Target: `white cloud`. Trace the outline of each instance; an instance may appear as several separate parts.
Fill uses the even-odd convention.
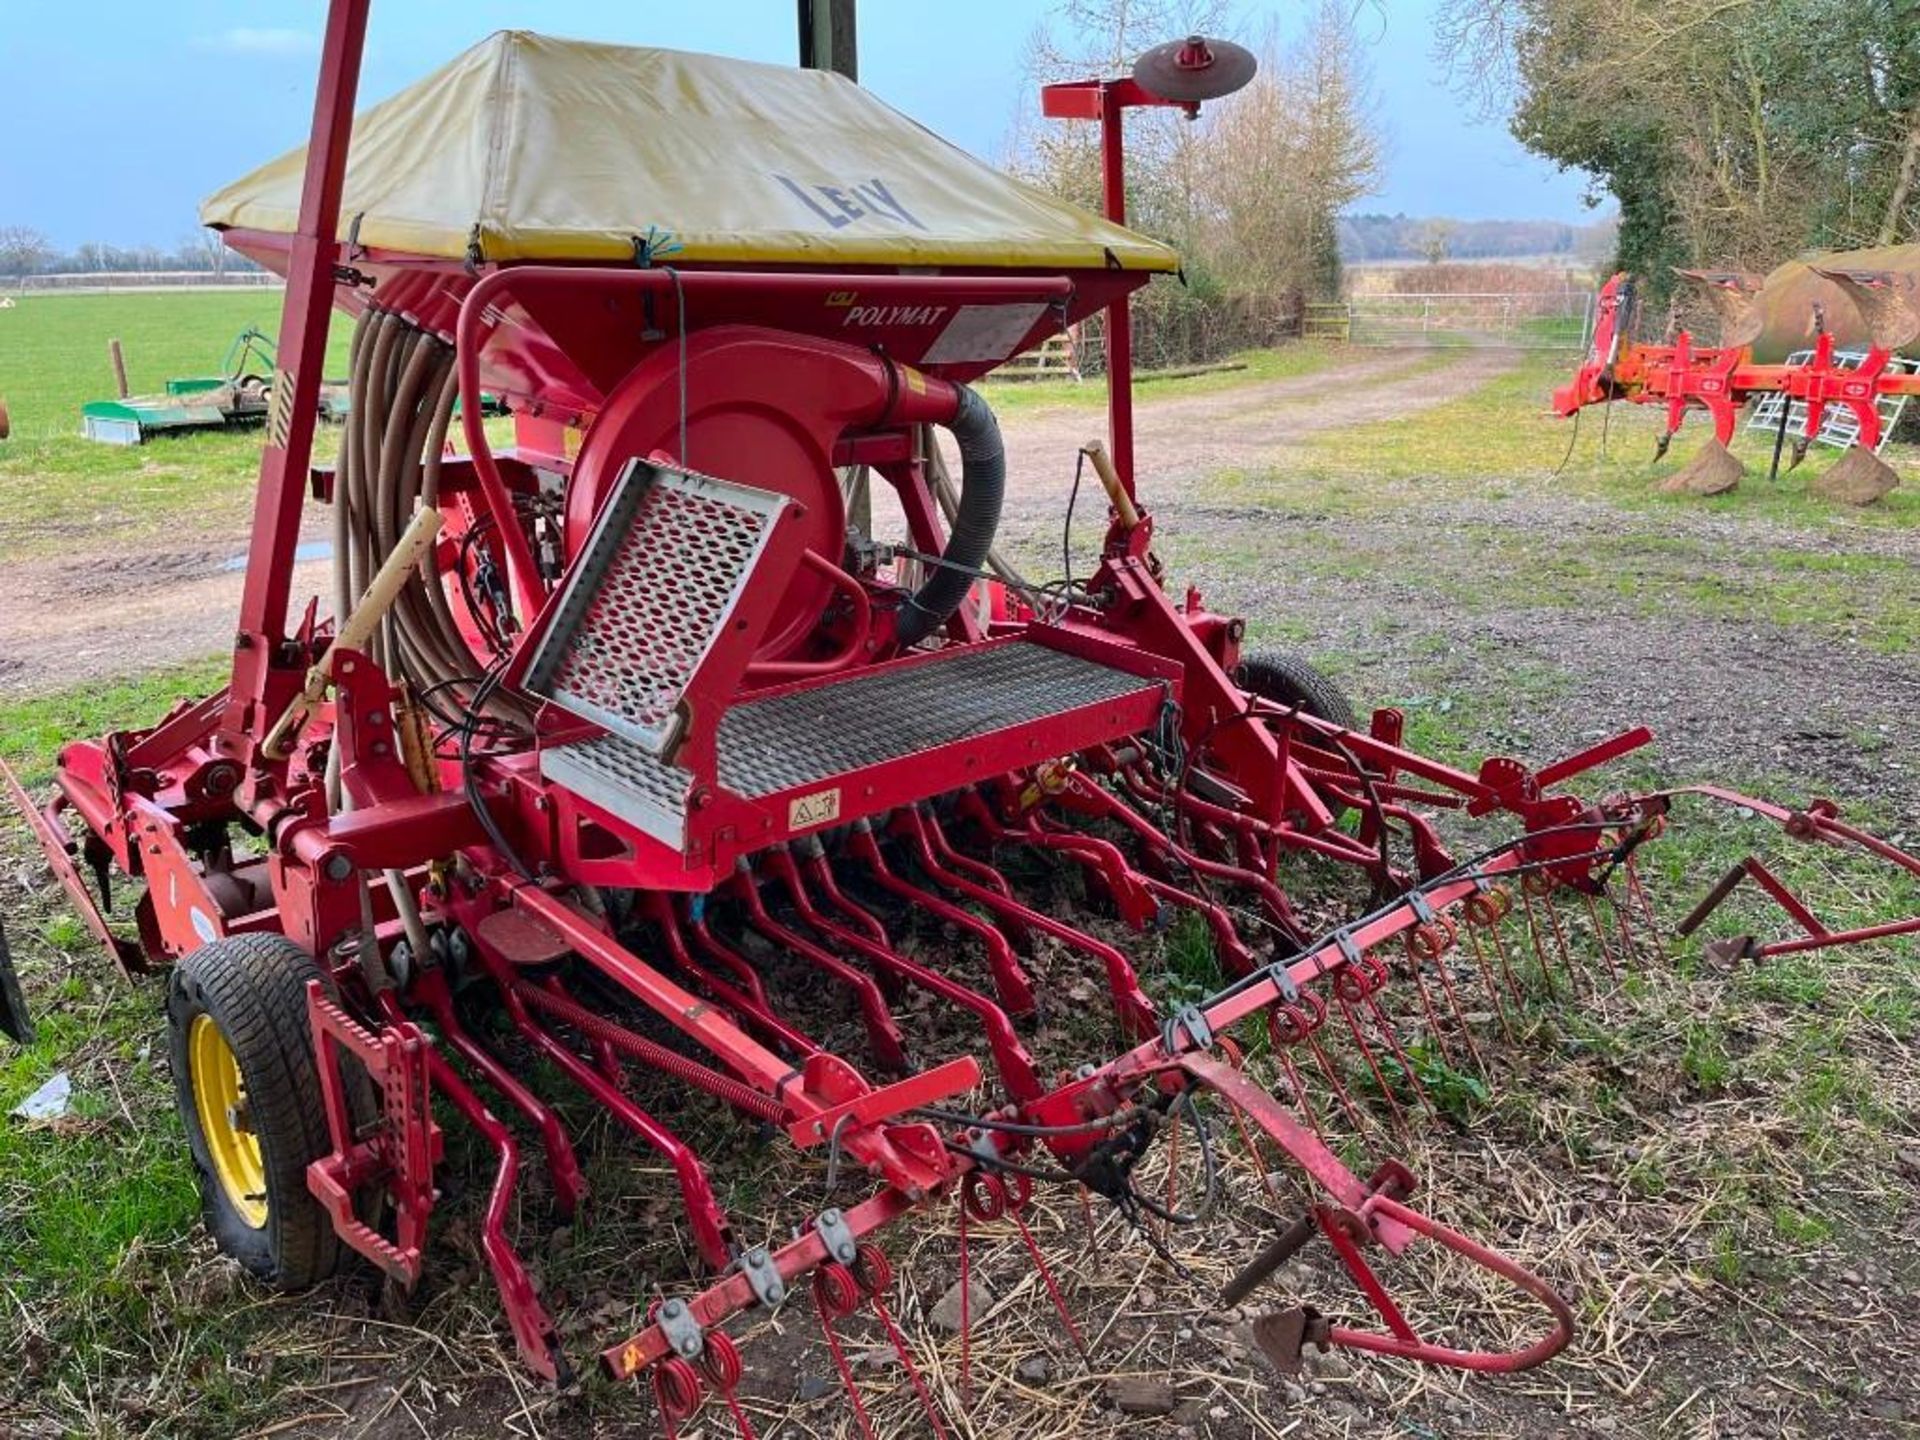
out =
[[[308,55],[318,52],[318,40],[314,34],[296,29],[236,27],[211,35],[198,37],[193,43],[198,48],[236,54],[283,57]]]

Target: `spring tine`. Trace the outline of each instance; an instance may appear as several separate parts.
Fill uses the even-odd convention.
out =
[[[1444,946],[1433,955],[1433,965],[1446,999],[1475,1068],[1483,1080],[1489,1078],[1484,1060],[1458,998],[1452,972],[1445,958],[1446,952]],[[1453,932],[1457,938],[1458,930]]]
[[[1342,1012],[1349,1030],[1393,1116],[1396,1128],[1404,1133],[1406,1126],[1406,1117],[1386,1078],[1349,1002],[1343,995],[1336,995],[1336,1001]]]
[[[1390,1017],[1377,998],[1377,991],[1370,991],[1363,996],[1363,1003],[1372,1015],[1377,1032],[1390,1048],[1400,1069],[1421,1105],[1431,1113],[1433,1107],[1400,1041],[1397,1030]]]
[[[963,1406],[970,1408],[972,1399],[970,1373],[971,1343],[970,1249],[969,1210],[963,1187],[956,1186],[959,1249],[958,1266],[960,1337],[960,1358],[959,1385]]]
[[[1414,980],[1427,1026],[1427,1032],[1447,1065],[1451,1068],[1454,1064],[1452,1052],[1446,1041],[1423,974],[1420,961],[1409,951],[1406,957],[1408,970]]]
[[[1366,1130],[1366,1122],[1328,1058],[1318,1039],[1317,1034],[1309,1033],[1305,1040],[1322,1074],[1343,1111],[1356,1130]]]
[[[1282,1033],[1277,1015],[1270,1010],[1266,1017],[1270,1048],[1282,1067],[1294,1102],[1303,1113],[1311,1130],[1318,1136],[1325,1139],[1319,1120],[1290,1053],[1292,1041]]]
[[[1621,949],[1620,955],[1622,966],[1630,969],[1638,949],[1630,914],[1630,894],[1629,905],[1624,905],[1610,892],[1605,896],[1614,913],[1620,935]]]
[[[1245,1115],[1237,1105],[1228,1104],[1226,1108],[1231,1114],[1243,1145],[1254,1162],[1268,1196],[1277,1203],[1280,1199],[1278,1188],[1267,1168],[1263,1154],[1254,1135],[1249,1129]],[[1244,1069],[1244,1056],[1234,1042],[1223,1038],[1221,1045],[1236,1068]]]
[[[1566,928],[1563,924],[1554,894],[1559,887],[1557,885],[1545,890],[1540,896],[1542,908],[1545,912],[1564,966],[1571,972],[1574,962],[1572,957],[1573,952],[1568,943]]]
[[[1051,1268],[1047,1265],[1041,1248],[1021,1212],[1025,1202],[1016,1195],[1007,1212],[1014,1221],[1023,1242],[1048,1291],[1054,1307],[1083,1360],[1090,1360],[1090,1352],[1084,1337],[1073,1317],[1063,1292]]]
[[[1547,950],[1542,938],[1542,926],[1534,910],[1533,898],[1524,885],[1520,889],[1520,902],[1549,1000],[1557,1000],[1553,977],[1553,968],[1548,958]],[[1577,990],[1570,982],[1570,988]]]
[[[857,1289],[851,1275],[844,1266],[834,1261],[815,1272],[814,1297],[821,1325],[842,1384],[848,1397],[864,1440],[878,1440],[851,1367],[834,1327],[837,1309],[843,1313],[850,1296],[857,1300]],[[829,1287],[837,1291],[844,1287],[845,1293],[829,1294]]]
[[[735,1423],[739,1440],[757,1440],[756,1433],[734,1390],[722,1391],[721,1396]]]
[[[1587,893],[1584,897],[1586,910],[1598,944],[1606,963],[1610,978],[1617,982],[1620,973],[1615,961],[1611,946],[1608,944],[1606,927],[1601,922],[1594,896]]]
[[[1470,949],[1473,953],[1485,990],[1491,999],[1504,1036],[1510,1044],[1514,1041],[1514,1033],[1503,1000],[1500,986],[1493,973],[1485,948],[1482,944],[1477,927],[1470,925],[1466,931]],[[1497,930],[1497,923],[1488,929]]]
[[[1501,930],[1496,926],[1490,928],[1490,936],[1506,986],[1516,1008],[1525,1009],[1525,991],[1515,978],[1509,953]],[[1527,907],[1528,926],[1543,975],[1549,973],[1548,964],[1543,950],[1538,932],[1534,927],[1531,907]]]
[[[1177,1213],[1179,1142],[1181,1125],[1179,1115],[1176,1111],[1169,1115],[1167,1139],[1167,1170],[1165,1207],[1169,1214]],[[1173,1237],[1174,1226],[1172,1220],[1163,1220],[1161,1228],[1162,1242],[1170,1245]]]
[[[1663,965],[1666,958],[1666,949],[1657,914],[1639,874],[1634,858],[1630,855],[1624,864],[1631,896],[1637,901],[1642,911],[1654,950],[1654,958]]]
[[[906,1373],[937,1440],[948,1440],[948,1434],[932,1395],[915,1361],[912,1349],[891,1314],[883,1298],[892,1281],[892,1268],[877,1247],[861,1246],[859,1262],[868,1281],[866,1286],[868,1302],[881,1323]]]

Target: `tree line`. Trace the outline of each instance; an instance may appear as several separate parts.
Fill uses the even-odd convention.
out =
[[[1619,264],[1664,287],[1672,264],[1765,270],[1804,251],[1920,241],[1920,0],[1442,0],[1439,48],[1469,99],[1508,118],[1513,134],[1532,151],[1592,177],[1594,198],[1613,197],[1620,206]]]
[[[185,237],[172,248],[155,245],[118,246],[90,241],[66,250],[54,244],[42,231],[27,225],[0,225],[0,277],[17,278],[38,274],[121,273],[159,271],[185,271],[220,274],[259,270],[257,265],[227,248],[213,231],[200,231]]]
[[[1615,248],[1616,223],[1610,218],[1583,225],[1539,220],[1456,220],[1448,218],[1360,213],[1341,216],[1338,227],[1339,249],[1346,261],[1423,260],[1430,262],[1554,256],[1575,264],[1605,261]]]

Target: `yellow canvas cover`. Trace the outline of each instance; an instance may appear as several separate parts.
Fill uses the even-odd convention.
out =
[[[1103,267],[1171,272],[1179,263],[1173,250],[993,170],[838,75],[697,54],[557,39],[520,31],[498,32],[426,78],[355,117],[339,239],[355,234],[360,245],[435,257],[500,261],[631,259],[636,237],[669,234],[679,250],[662,259],[753,264],[989,266],[1050,269]],[[208,226],[285,233],[295,229],[305,148],[268,163],[205,201],[200,218]]]

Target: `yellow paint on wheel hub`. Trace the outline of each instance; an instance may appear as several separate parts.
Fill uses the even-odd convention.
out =
[[[198,1119],[217,1178],[231,1206],[247,1224],[256,1229],[265,1227],[268,1212],[261,1146],[248,1118],[246,1089],[234,1052],[216,1023],[205,1013],[193,1017],[188,1036],[189,1070]]]

